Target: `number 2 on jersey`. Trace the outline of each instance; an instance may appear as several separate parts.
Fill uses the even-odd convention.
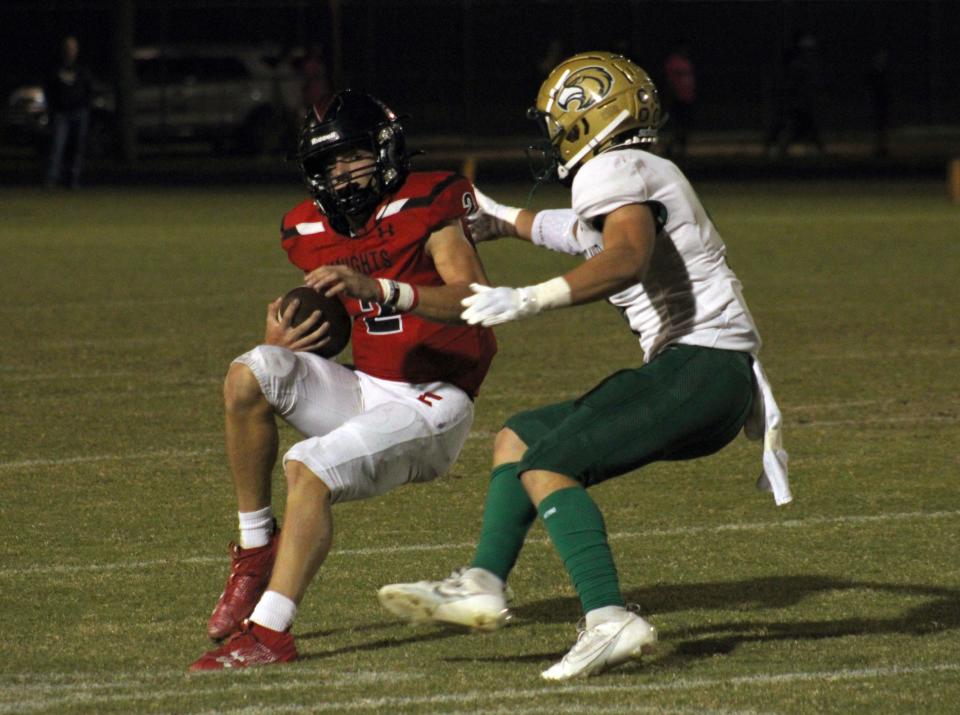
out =
[[[402,315],[391,308],[365,301],[360,301],[361,310],[364,314],[363,319],[368,332],[373,335],[383,335],[399,333],[403,331]]]

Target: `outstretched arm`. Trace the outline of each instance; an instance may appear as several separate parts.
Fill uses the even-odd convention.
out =
[[[461,301],[471,294],[470,284],[490,285],[477,252],[464,233],[458,220],[449,224],[431,234],[426,244],[426,248],[445,284],[441,286],[419,288],[420,296],[419,304],[415,312],[427,318],[443,322],[460,323],[465,322],[459,317],[462,310]]]
[[[495,240],[502,237],[512,237],[530,241],[533,221],[537,212],[497,203],[474,186],[474,192],[479,204],[478,210],[467,217],[472,239],[476,242]]]
[[[564,275],[536,285],[520,288],[472,286],[474,294],[463,301],[465,309],[461,317],[469,323],[489,326],[533,315],[543,310],[590,302],[608,297],[643,279],[649,267],[656,236],[656,225],[652,210],[645,204],[629,204],[613,211],[605,217],[603,232],[604,250]]]
[[[468,217],[472,238],[477,242],[497,239],[504,235],[529,241],[536,245],[556,251],[574,255],[581,253],[582,249],[577,240],[578,219],[573,209],[552,209],[536,211],[509,206],[498,203],[474,187],[479,204],[479,209]]]

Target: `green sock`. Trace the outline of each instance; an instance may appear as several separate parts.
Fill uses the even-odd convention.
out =
[[[555,491],[540,502],[539,511],[549,535],[569,574],[580,598],[584,613],[594,609],[609,606],[624,606],[615,565],[608,543],[603,517],[592,499],[582,487],[572,487]]]
[[[506,580],[516,561],[529,529],[538,514],[521,483],[517,473],[518,463],[507,463],[496,467],[492,472],[485,503],[481,535],[471,567],[482,568],[495,574],[502,580]]]

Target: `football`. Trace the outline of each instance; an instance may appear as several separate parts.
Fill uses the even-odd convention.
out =
[[[316,310],[321,311],[320,323],[327,321],[330,325],[327,335],[329,342],[312,352],[326,358],[331,358],[341,353],[350,341],[352,322],[345,307],[339,298],[326,296],[306,286],[301,286],[289,291],[283,298],[280,309],[281,316],[291,301],[296,299],[300,301],[292,320],[293,326],[297,326],[311,315]]]

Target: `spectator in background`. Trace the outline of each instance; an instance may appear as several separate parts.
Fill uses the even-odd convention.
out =
[[[304,107],[309,108],[317,106],[325,107],[332,95],[332,89],[324,56],[323,44],[315,43],[310,46],[302,64],[303,75],[303,81],[302,90]]]
[[[554,37],[550,41],[541,58],[537,65],[539,76],[544,76],[552,70],[563,57],[563,42],[558,38]]]
[[[52,139],[45,180],[47,187],[54,187],[63,180],[64,159],[68,148],[72,149],[67,187],[78,188],[83,160],[90,117],[90,108],[93,96],[93,83],[91,73],[78,63],[79,45],[76,37],[68,36],[63,40],[61,61],[44,86],[45,97],[52,126]]]
[[[866,82],[871,98],[871,115],[874,134],[874,144],[873,153],[878,159],[888,155],[889,90],[889,51],[885,48],[881,48],[873,55],[870,66],[866,75]]]
[[[817,119],[820,110],[822,90],[822,80],[818,42],[814,35],[807,33],[798,33],[793,43],[784,55],[779,89],[777,93],[775,115],[765,141],[765,150],[769,155],[783,156],[791,144],[802,143],[810,145],[821,155],[825,153],[819,130]]]
[[[686,154],[688,139],[694,116],[694,105],[696,97],[696,83],[694,67],[686,43],[680,43],[677,47],[665,60],[664,69],[667,111],[670,119],[671,137],[666,147],[666,155],[680,157]]]

